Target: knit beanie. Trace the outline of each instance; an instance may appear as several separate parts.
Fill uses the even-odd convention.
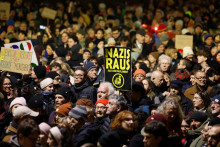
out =
[[[167,33],[165,33],[161,35],[160,40],[161,42],[166,41],[170,40],[169,39],[169,37]]]
[[[218,117],[214,117],[216,118],[213,118],[209,121],[208,126],[213,126],[217,124],[220,124],[220,118]]]
[[[152,121],[159,121],[165,124],[166,126],[167,122],[166,117],[164,115],[160,114],[153,114],[155,115],[151,115],[151,116],[147,118],[146,123],[148,123]]]
[[[139,30],[135,33],[138,34],[144,36],[145,36],[146,32],[142,29]]]
[[[138,69],[134,72],[133,77],[136,77],[136,75],[140,74],[144,76],[145,78],[146,76],[146,72],[145,71],[141,69]]]
[[[183,26],[183,20],[180,20],[180,19],[175,22],[179,24],[182,26]]]
[[[58,94],[62,95],[65,99],[70,99],[71,95],[71,91],[69,87],[63,87],[61,88],[55,93]]]
[[[76,119],[84,119],[82,120],[87,121],[87,111],[85,107],[77,105],[78,106],[76,106],[69,111],[69,116],[70,116]]]
[[[88,73],[92,68],[96,68],[96,66],[91,62],[87,60],[84,64],[84,66]]]
[[[157,49],[162,45],[164,44],[160,41],[159,40],[156,44],[156,49]]]
[[[185,81],[189,81],[189,77],[190,77],[187,71],[182,69],[183,70],[177,70],[174,74],[175,78],[178,80]]]
[[[40,82],[40,88],[43,89],[49,85],[53,83],[53,79],[49,78],[47,78],[43,80]]]
[[[76,105],[86,106],[93,107],[94,106],[92,101],[90,99],[80,98],[82,99],[78,99],[76,103]]]
[[[157,31],[158,32],[162,32],[167,30],[167,26],[163,23],[159,24]]]
[[[24,97],[16,97],[10,104],[9,109],[11,109],[15,104],[19,104],[23,106],[24,106],[28,105],[26,103],[26,101]]]
[[[61,141],[63,137],[58,127],[56,126],[50,129],[51,136],[52,135],[55,139],[58,144],[59,147],[61,145]]]
[[[69,103],[65,103],[67,104],[60,105],[56,110],[56,112],[64,116],[68,116],[69,111],[72,109],[72,105]]]
[[[115,39],[112,37],[108,38],[107,45],[108,43],[108,45],[112,43],[116,43]]]
[[[45,77],[46,73],[46,67],[44,66],[36,66],[35,68],[34,66],[34,71],[38,79],[40,79],[44,77]]]
[[[32,109],[37,108],[41,108],[42,110],[44,105],[42,99],[39,97],[35,96],[31,98],[28,102],[28,107]]]
[[[190,117],[190,121],[192,119],[194,119],[198,121],[203,123],[205,120],[206,122],[207,116],[208,115],[204,112],[199,111],[195,111],[195,113],[194,111]]]
[[[158,52],[152,52],[148,55],[152,55],[156,60],[158,60],[159,54]]]
[[[204,36],[204,40],[206,40],[210,37],[214,37],[210,34],[208,33]]]
[[[191,47],[184,47],[183,50],[183,58],[187,57],[189,55],[194,55],[193,51]]]
[[[59,76],[59,75],[56,71],[53,71],[49,72],[45,75],[48,77],[52,79],[53,79],[57,76]]]
[[[51,128],[50,125],[46,124],[48,123],[43,122],[39,124],[40,131],[41,131],[46,134],[48,134]]]
[[[106,106],[108,103],[108,99],[99,99],[95,104],[95,108],[97,104],[100,103],[101,103]]]
[[[216,103],[220,104],[220,94],[219,94],[215,96],[211,99],[211,101],[215,101]]]

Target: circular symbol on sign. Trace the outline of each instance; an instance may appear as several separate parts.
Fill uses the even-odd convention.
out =
[[[113,85],[117,88],[121,88],[124,84],[124,78],[122,74],[118,73],[117,73],[113,76],[112,81]]]

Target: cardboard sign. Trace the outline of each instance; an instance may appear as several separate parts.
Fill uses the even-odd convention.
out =
[[[6,2],[0,2],[0,20],[8,20],[9,19],[10,7],[10,3]]]
[[[193,47],[193,36],[191,35],[176,35],[175,40],[175,48],[178,49],[182,49],[187,46],[194,48]]]
[[[104,47],[105,63],[105,81],[108,81],[112,83],[116,89],[121,90],[131,90],[131,84],[132,80],[131,79],[132,75],[131,70],[131,50],[130,48],[120,47],[106,47],[105,49]]]
[[[57,12],[58,11],[45,7],[44,8],[41,14],[42,17],[54,20],[56,16]]]
[[[25,74],[29,74],[30,67],[32,56],[32,52],[28,51],[20,50],[16,49],[6,48],[2,47],[1,49],[0,60],[0,69],[2,70],[14,72],[19,73]]]
[[[32,52],[32,55],[31,66],[34,67],[38,65],[38,62],[34,48],[32,44],[31,40],[27,40],[25,41],[17,42],[6,44],[3,45],[7,48],[9,48],[18,49],[26,51],[28,51]]]

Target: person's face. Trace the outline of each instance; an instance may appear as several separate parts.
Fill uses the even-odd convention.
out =
[[[81,128],[82,124],[83,126],[85,122],[81,119],[79,120],[78,120],[73,117],[69,116],[67,122],[68,120],[68,124],[71,125],[69,126],[75,130],[79,130],[77,129]]]
[[[208,147],[217,147],[215,146],[219,145],[220,140],[220,136],[219,138],[220,134],[219,127],[213,127],[209,130],[208,135],[208,142],[207,143]]]
[[[120,34],[119,30],[116,30],[112,32],[112,36],[115,40],[116,39],[120,36]]]
[[[99,39],[103,38],[104,34],[103,35],[102,31],[99,30],[96,34],[97,39]]]
[[[146,79],[142,81],[142,82],[144,86],[145,91],[148,91],[149,87],[149,83]]]
[[[195,120],[197,119],[192,119],[190,124],[190,128],[193,130],[195,130],[199,127],[201,126],[202,122]]]
[[[218,53],[216,57],[216,59],[219,63],[220,59],[220,53]]]
[[[218,115],[219,113],[220,115],[220,104],[214,101],[212,101],[211,106],[211,110],[212,114]]]
[[[207,141],[208,137],[208,133],[210,128],[212,127],[210,126],[209,126],[206,124],[204,128],[201,130],[202,138],[203,141]]]
[[[152,63],[156,62],[156,59],[151,55],[149,55],[148,60]]]
[[[106,114],[112,115],[110,114],[116,114],[119,110],[119,108],[116,104],[114,99],[109,99],[107,106],[106,104],[107,110]]]
[[[191,61],[193,60],[193,55],[189,55],[185,57],[187,59]]]
[[[55,97],[55,104],[56,108],[63,104],[67,102],[67,101],[62,95],[58,94],[56,94]]]
[[[193,100],[194,109],[195,108],[199,108],[200,109],[204,107],[204,103],[201,97],[197,94],[195,94]]]
[[[80,70],[76,70],[74,76],[74,80],[75,84],[79,84],[83,83],[86,79],[85,75],[84,77],[84,72]]]
[[[90,62],[91,62],[97,67],[98,67],[98,63],[97,60],[90,60]]]
[[[197,72],[196,77],[195,75],[196,81],[196,83],[200,86],[205,86],[206,84],[206,73],[204,72]]]
[[[176,60],[178,57],[178,56],[177,52],[174,52],[171,56],[171,58]]]
[[[192,84],[193,86],[196,82],[196,80],[194,75],[191,75],[190,77],[190,81]]]
[[[5,78],[5,80],[3,82],[3,91],[7,93],[10,93],[12,89],[12,85],[11,81],[7,78]]]
[[[159,147],[160,141],[161,140],[160,137],[155,138],[155,136],[153,134],[145,132],[144,135],[144,140],[143,138],[144,146],[147,147]]]
[[[102,99],[108,99],[108,87],[104,86],[100,86],[98,89],[97,94],[97,100]]]
[[[84,52],[83,55],[83,59],[86,60],[92,55],[88,52]]]
[[[48,54],[48,55],[52,55],[53,54],[53,50],[50,45],[47,45],[46,50]]]
[[[51,147],[55,146],[57,143],[56,142],[52,137],[51,133],[49,133],[47,141],[48,146]]]
[[[208,45],[212,45],[213,41],[213,38],[212,37],[208,37],[205,41],[206,44]]]
[[[162,59],[160,65],[161,70],[164,72],[168,71],[170,67],[170,62],[168,60],[164,59]]]
[[[177,117],[178,113],[177,112],[177,107],[172,105],[167,105],[165,112],[165,115],[168,121],[172,121],[176,118],[174,117]]]
[[[57,124],[61,123],[64,117],[62,114],[58,113],[56,113],[55,116],[55,123]]]
[[[25,40],[25,35],[23,33],[19,33],[18,38],[19,41],[21,41]]]
[[[135,79],[136,82],[142,82],[140,81],[144,80],[145,76],[141,74],[137,74],[134,79]]]
[[[104,117],[106,114],[107,109],[105,105],[101,103],[99,103],[96,105],[95,112],[97,117]]]
[[[43,91],[52,92],[53,92],[54,88],[52,83],[43,89],[45,90]]]
[[[70,48],[76,44],[78,43],[76,42],[71,38],[69,38],[68,41],[68,47]]]
[[[23,22],[20,26],[20,30],[25,31],[27,30],[27,25],[24,23]]]
[[[48,135],[43,132],[41,132],[39,136],[39,141],[41,145],[43,145],[47,144]]]
[[[95,68],[91,68],[93,69],[89,70],[88,75],[88,77],[92,79],[96,79],[97,77],[97,69]]]
[[[145,37],[145,36],[138,34],[136,34],[136,40],[139,41],[137,42],[141,44],[144,43],[145,39],[144,41]]]
[[[44,43],[48,41],[48,37],[45,33],[43,36],[43,41]]]
[[[31,76],[33,79],[37,79],[37,77],[34,71],[34,68],[32,68],[31,72]]]
[[[197,56],[198,62],[198,63],[202,63],[202,62],[207,60],[207,58],[203,56]]]
[[[165,82],[166,80],[167,86],[170,86],[170,79],[168,75],[165,75],[164,78]]]
[[[181,128],[184,138],[188,133],[188,131],[190,128],[189,124],[184,120],[183,120],[181,124]]]
[[[88,33],[89,37],[93,38],[95,36],[95,32],[92,28],[88,30]]]
[[[165,48],[165,46],[164,45],[160,45],[158,49],[157,47],[157,50],[159,54],[164,52]]]
[[[172,87],[171,85],[170,90],[170,94],[173,95],[178,95],[180,91],[181,90],[177,87]]]
[[[127,47],[128,43],[128,41],[121,41],[121,46],[123,47]]]
[[[97,46],[99,49],[103,49],[104,47],[104,41],[100,41]]]
[[[161,74],[157,76],[153,81],[153,83],[156,85],[154,86],[160,87],[164,82],[164,78],[163,74]]]
[[[68,42],[68,35],[65,33],[63,33],[62,35],[62,39],[61,37],[63,44],[64,42],[64,44]]]
[[[60,82],[60,76],[59,75],[55,77],[53,81],[53,84],[59,84]]]
[[[133,125],[135,125],[134,122],[135,121],[131,114],[129,114],[125,117],[127,118],[123,118],[125,119],[122,121],[121,127],[125,130],[131,132],[129,131],[133,131],[135,126]]]
[[[36,143],[38,139],[38,135],[40,135],[38,133],[35,133],[31,134],[28,136],[27,137],[22,135],[23,134],[19,134],[19,139],[18,137],[19,141],[19,144],[23,147],[35,147]]]
[[[144,41],[145,39],[145,43],[149,43],[147,44],[151,43],[152,39],[149,35],[146,34],[145,37]]]

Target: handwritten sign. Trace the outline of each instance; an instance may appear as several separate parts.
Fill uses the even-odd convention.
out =
[[[32,44],[31,40],[27,40],[25,41],[17,42],[6,44],[3,45],[7,48],[9,48],[18,49],[26,51],[28,51],[32,52],[32,57],[31,66],[34,67],[38,65],[38,62],[34,48]]]
[[[193,47],[193,36],[191,35],[176,35],[175,40],[175,48],[178,49],[182,49],[187,46],[194,48]]]
[[[44,8],[41,14],[42,17],[54,20],[56,16],[57,12],[58,11],[45,7]]]
[[[29,73],[31,61],[32,59],[32,52],[28,51],[20,50],[16,49],[6,48],[2,47],[1,49],[0,60],[0,69],[2,70],[14,72],[18,73],[27,74]]]
[[[8,20],[9,19],[10,7],[10,3],[6,2],[0,2],[0,20]]]

